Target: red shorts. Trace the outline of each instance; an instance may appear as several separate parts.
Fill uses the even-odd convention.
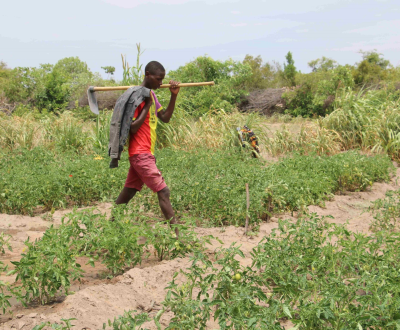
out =
[[[130,166],[128,174],[125,185],[125,187],[129,188],[133,188],[140,191],[145,183],[153,192],[159,192],[167,186],[161,174],[156,165],[156,161],[154,156],[148,152],[144,154],[136,154],[129,158]]]

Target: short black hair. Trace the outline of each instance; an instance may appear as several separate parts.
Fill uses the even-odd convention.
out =
[[[156,61],[152,61],[148,63],[145,68],[145,72],[149,71],[151,75],[152,74],[155,74],[161,71],[161,72],[165,72],[165,69],[162,64]]]

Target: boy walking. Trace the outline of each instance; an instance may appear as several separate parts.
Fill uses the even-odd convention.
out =
[[[176,99],[180,89],[177,82],[172,80],[168,83],[171,84],[171,96],[169,104],[167,108],[163,109],[156,96],[153,91],[160,87],[165,76],[165,69],[158,61],[150,61],[145,68],[145,77],[141,85],[152,90],[149,97],[136,108],[130,129],[129,148],[128,147],[130,167],[125,185],[117,199],[115,204],[127,204],[143,186],[145,183],[152,191],[157,193],[160,207],[166,219],[170,220],[170,224],[176,223],[172,206],[170,202],[170,191],[156,165],[156,161],[154,155],[154,148],[156,141],[156,130],[158,118],[165,123],[169,122],[174,112]]]

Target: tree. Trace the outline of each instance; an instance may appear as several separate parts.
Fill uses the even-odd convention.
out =
[[[318,59],[308,62],[308,66],[311,68],[313,72],[322,71],[329,71],[335,69],[337,66],[338,65],[336,61],[334,60],[323,56],[322,58]]]
[[[64,109],[70,101],[73,101],[82,94],[82,91],[87,88],[88,84],[93,77],[93,73],[89,69],[86,63],[80,60],[79,57],[68,57],[60,60],[56,63],[47,77],[44,91],[36,96],[36,103],[38,107],[47,109],[52,111]]]
[[[110,75],[112,80],[113,79],[112,77],[115,72],[115,67],[111,66],[103,66],[105,67],[101,67],[104,71],[105,69],[105,73],[108,74],[108,75],[110,79]]]
[[[388,70],[391,66],[390,61],[386,60],[381,56],[382,54],[376,52],[376,50],[372,51],[364,51],[360,50],[363,60],[357,64],[356,70],[354,72],[354,79],[357,84],[364,85],[378,84],[381,81],[386,79],[388,72]]]
[[[388,60],[386,60],[380,56],[384,54],[382,54],[377,52],[376,48],[375,50],[371,51],[364,51],[360,50],[359,53],[361,53],[363,58],[363,61],[367,61],[370,64],[377,65],[383,69],[386,69],[391,66],[390,61]]]
[[[276,87],[279,83],[279,74],[282,70],[278,63],[263,63],[261,56],[254,57],[250,55],[246,55],[245,59],[243,60],[243,64],[248,64],[251,68],[252,74],[245,83],[246,88],[249,90],[270,88],[271,87]]]
[[[284,68],[283,73],[284,78],[290,86],[296,86],[296,75],[297,71],[295,66],[294,63],[293,57],[291,52],[289,51],[285,58],[286,58],[287,63],[284,64]]]
[[[0,98],[4,93],[4,86],[8,84],[7,83],[10,77],[11,71],[11,69],[9,69],[6,63],[2,61],[0,61]]]

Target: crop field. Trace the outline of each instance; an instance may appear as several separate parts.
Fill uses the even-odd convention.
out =
[[[25,77],[22,69],[9,81],[4,93],[10,100],[24,91],[33,104],[17,104],[14,110],[0,115],[0,329],[169,329],[283,329],[301,330],[400,329],[400,169],[400,92],[392,86],[356,90],[350,69],[341,67],[311,77],[324,79],[312,86],[307,81],[285,93],[286,111],[268,117],[258,112],[241,112],[236,108],[245,93],[244,86],[250,83],[250,68],[246,63],[220,62],[202,57],[171,73],[185,80],[211,80],[207,74],[214,71],[215,89],[182,91],[172,122],[158,125],[157,165],[171,191],[171,201],[179,223],[169,226],[162,216],[156,195],[145,187],[127,206],[115,205],[114,201],[123,187],[129,164],[125,150],[118,168],[110,169],[107,151],[111,111],[104,110],[95,118],[84,105],[68,109],[66,105],[79,89],[51,89],[53,81],[47,82],[47,92],[19,89],[18,77]],[[260,158],[253,158],[248,145],[240,146],[236,128],[247,124],[258,136],[261,150]],[[51,103],[49,91],[68,94],[56,96],[60,104]],[[158,97],[164,105],[169,95],[161,90]],[[30,72],[43,78],[46,73]],[[208,66],[209,72],[199,70]]]
[[[31,146],[22,147],[17,143],[1,150],[0,167],[3,175],[0,180],[2,265],[0,304],[3,312],[3,328],[34,328],[147,329],[316,329],[396,329],[400,323],[399,273],[398,268],[399,253],[397,171],[390,158],[382,153],[336,149],[318,138],[320,128],[314,124],[305,137],[303,128],[308,122],[279,124],[280,129],[270,132],[268,120],[249,115],[222,115],[219,121],[253,121],[253,126],[259,129],[265,160],[251,158],[248,152],[235,144],[235,135],[229,136],[229,122],[225,131],[214,133],[199,122],[186,125],[203,125],[197,135],[198,145],[183,146],[178,142],[172,142],[156,152],[157,163],[172,191],[171,200],[179,218],[180,240],[175,240],[174,231],[162,222],[156,196],[145,188],[127,207],[117,207],[111,204],[119,192],[126,176],[127,162],[122,160],[120,168],[111,170],[100,146],[101,123],[90,125],[68,116],[57,120],[60,126],[74,120],[86,135],[76,148],[64,148],[48,135],[45,139],[37,130]],[[288,148],[281,145],[279,154],[272,149],[285,134],[298,143]],[[216,147],[206,143],[213,135],[226,134],[225,143]],[[246,182],[250,188],[250,208],[246,207]],[[251,220],[247,236],[243,228],[246,216]],[[41,119],[28,118],[32,127]],[[300,142],[312,136],[315,142]]]

